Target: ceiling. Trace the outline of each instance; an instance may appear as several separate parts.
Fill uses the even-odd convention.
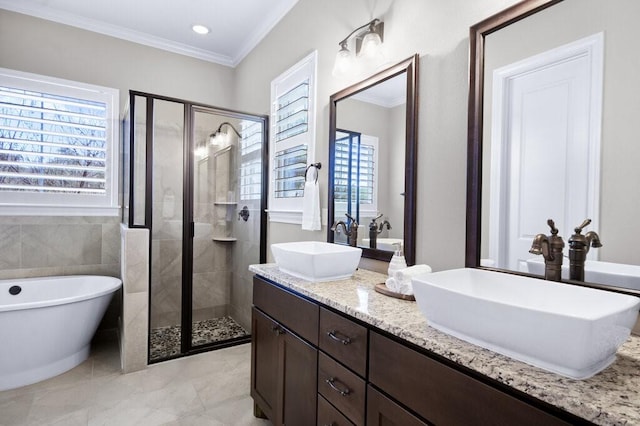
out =
[[[364,102],[370,103],[387,108],[392,108],[406,103],[407,77],[405,72],[392,78],[388,79],[352,96],[352,98]]]
[[[91,0],[0,0],[0,9],[5,9],[73,26],[231,67],[235,67],[268,33],[295,4],[298,0]],[[193,24],[203,24],[211,30],[209,34],[199,35],[191,30]]]

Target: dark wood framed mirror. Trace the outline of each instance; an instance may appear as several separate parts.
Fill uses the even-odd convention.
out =
[[[597,219],[589,228],[599,233],[604,247],[591,250],[593,262],[616,268],[640,270],[640,257],[633,242],[640,233],[640,225],[633,218],[640,214],[640,202],[623,195],[635,191],[634,186],[640,178],[637,166],[640,152],[628,143],[634,132],[631,116],[640,112],[640,102],[635,95],[640,86],[628,73],[640,59],[631,44],[640,34],[630,17],[640,13],[640,3],[625,0],[614,4],[603,0],[525,0],[470,27],[470,87],[468,111],[468,168],[467,189],[466,266],[485,268],[543,278],[529,264],[537,257],[527,252],[535,233],[549,234],[546,218],[555,219],[565,244],[581,221],[593,214]],[[517,170],[524,170],[534,148],[523,142],[514,142],[512,128],[522,132],[523,121],[509,122],[505,119],[519,120],[527,111],[508,110],[509,104],[522,105],[530,99],[518,92],[519,75],[511,70],[531,72],[530,64],[544,64],[550,70],[556,66],[542,62],[592,42],[601,47],[584,49],[587,67],[588,88],[576,92],[587,94],[585,114],[589,115],[576,143],[577,153],[596,170],[579,176],[595,176],[581,179],[584,186],[579,189],[573,183],[547,184],[537,201],[523,190],[526,177]],[[585,278],[585,282],[562,278],[564,282],[636,295],[640,295],[640,288],[617,275],[614,279]],[[556,170],[562,149],[542,151],[537,157],[538,170],[529,174],[530,181],[538,180],[540,175]],[[578,160],[568,154],[559,170],[571,176]],[[517,216],[509,196],[519,202],[533,224],[526,223]],[[584,213],[575,214],[556,207],[566,201],[572,206],[585,204]],[[550,97],[545,104],[538,104],[537,111],[566,106],[563,102]],[[502,253],[515,247],[517,237],[523,241],[516,262]],[[511,234],[499,227],[511,220],[517,220],[519,228]],[[570,201],[575,193],[585,193],[584,202]],[[535,143],[542,146],[548,141],[540,136]],[[565,188],[562,192],[548,189],[556,185]],[[535,127],[545,129],[552,124],[545,123]],[[572,123],[567,134],[574,135]],[[564,265],[568,264],[566,245]],[[545,87],[561,87],[557,85],[547,83]],[[590,143],[596,138],[595,150]],[[565,63],[578,62],[572,58]],[[513,166],[516,156],[520,162]]]
[[[328,213],[327,242],[347,244],[343,234],[337,234],[330,228],[339,220],[346,220],[345,213],[355,218],[359,225],[357,246],[363,249],[363,257],[386,261],[391,259],[394,249],[400,243],[409,266],[415,263],[416,187],[417,175],[417,158],[418,54],[409,58],[362,81],[333,94],[330,98]],[[378,235],[374,236],[373,223]]]

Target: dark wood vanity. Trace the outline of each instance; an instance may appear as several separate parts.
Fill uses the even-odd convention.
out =
[[[550,425],[593,424],[585,420],[465,368],[389,333],[284,287],[257,274],[254,278],[254,301],[252,327],[252,361],[251,392],[257,412],[261,412],[276,425],[473,425]]]

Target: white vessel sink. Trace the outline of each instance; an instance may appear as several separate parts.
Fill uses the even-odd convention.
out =
[[[397,244],[400,244],[400,248],[403,249],[403,239],[397,238],[377,238],[376,248],[380,250],[391,251],[397,251]],[[370,238],[363,238],[362,242],[364,246],[369,247],[370,242]]]
[[[585,260],[585,281],[595,283],[616,286],[631,289],[640,290],[640,266],[636,265],[623,264],[590,260]],[[534,258],[526,260],[528,272],[538,275],[544,276],[545,270],[544,258]],[[565,263],[562,267],[562,279],[569,279],[569,264]]]
[[[541,368],[575,379],[585,379],[601,371],[614,361],[617,348],[626,341],[637,318],[640,301],[637,297],[509,274],[470,268],[438,272],[414,278],[412,282],[418,305],[430,326],[461,339]]]
[[[272,244],[271,249],[274,259],[280,270],[293,276],[314,282],[323,282],[351,278],[358,265],[361,257],[362,249],[354,247],[315,241],[306,241],[304,242],[296,242]]]

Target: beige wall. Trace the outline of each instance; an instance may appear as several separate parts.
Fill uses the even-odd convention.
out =
[[[376,17],[385,21],[384,45],[389,64],[396,63],[416,53],[420,54],[419,99],[417,256],[417,262],[429,263],[436,270],[464,266],[465,226],[466,156],[468,73],[468,33],[471,25],[513,4],[516,0],[484,0],[480,1],[456,0],[347,1],[333,0],[300,0],[290,12],[236,69],[236,108],[265,113],[269,111],[270,81],[313,50],[318,49],[317,121],[316,160],[328,162],[328,102],[331,94],[365,77],[365,75],[342,79],[331,77],[331,71],[339,41],[357,27]],[[326,230],[315,232],[302,231],[299,226],[273,223],[269,225],[269,243],[295,240],[326,239]],[[324,168],[321,172],[321,195],[326,209],[327,176]]]
[[[133,89],[182,98],[209,104],[265,114],[269,112],[271,80],[313,50],[318,49],[317,122],[316,159],[326,164],[328,157],[328,101],[331,94],[367,76],[373,72],[342,79],[331,77],[331,70],[340,39],[373,17],[385,20],[385,47],[388,64],[396,63],[416,53],[420,55],[419,100],[417,261],[429,263],[437,270],[462,266],[464,262],[467,104],[468,82],[468,38],[469,26],[516,2],[516,0],[486,0],[470,2],[466,0],[425,0],[379,1],[301,0],[235,70],[69,27],[5,11],[0,11],[0,66],[114,87],[121,90],[121,103],[125,102],[127,89]],[[326,229],[317,232],[301,231],[299,225],[269,224],[269,243],[297,240],[325,240]],[[326,209],[327,179],[325,168],[321,172],[321,196]],[[71,223],[91,221],[113,226],[112,219],[63,219]],[[12,218],[0,218],[0,225],[24,220]],[[55,226],[62,219],[36,219]],[[118,233],[114,231],[113,246],[118,247]],[[15,270],[16,264],[0,268]]]
[[[67,26],[0,9],[0,67],[111,87],[120,90],[120,112],[126,103],[129,89],[142,91],[220,106],[230,106],[232,98],[233,69]],[[119,217],[14,217],[0,216],[0,278],[87,273],[120,276],[120,246]]]

